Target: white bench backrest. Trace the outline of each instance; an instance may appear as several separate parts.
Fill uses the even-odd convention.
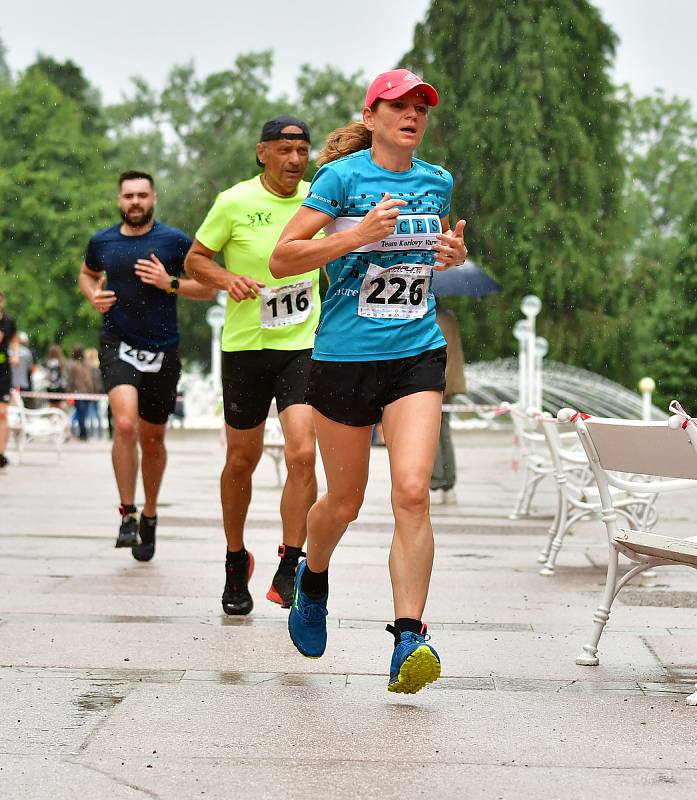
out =
[[[673,429],[665,422],[646,422],[634,420],[604,419],[587,419],[585,425],[602,467],[606,470],[672,478],[697,479],[697,452],[683,429]]]

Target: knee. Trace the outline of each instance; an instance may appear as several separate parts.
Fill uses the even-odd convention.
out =
[[[3,403],[0,403],[0,423],[4,423],[6,422],[8,418],[7,409],[7,405]]]
[[[114,416],[113,423],[116,434],[125,441],[131,443],[135,443],[138,431],[138,425],[136,420],[128,416]]]
[[[327,501],[333,518],[343,525],[347,525],[356,520],[360,511],[363,501],[363,492],[355,496],[338,498],[328,494]]]
[[[145,435],[141,434],[140,441],[141,448],[144,453],[151,453],[158,452],[164,447],[164,431],[162,434],[156,433],[149,433]]]
[[[429,488],[427,483],[422,484],[421,482],[410,481],[397,487],[393,487],[392,494],[392,503],[395,514],[400,512],[415,516],[421,516],[428,513],[430,503],[429,496]]]
[[[244,478],[251,476],[259,461],[261,455],[254,452],[237,449],[228,448],[226,457],[226,461],[223,476],[231,479]]]
[[[314,446],[307,446],[290,449],[286,448],[285,455],[285,460],[286,466],[289,472],[314,474],[315,464],[315,450]]]

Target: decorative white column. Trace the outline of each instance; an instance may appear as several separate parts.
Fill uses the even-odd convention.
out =
[[[547,340],[543,337],[536,337],[535,344],[535,390],[534,407],[538,410],[542,411],[543,393],[543,361],[549,350],[549,345]]]
[[[529,295],[524,297],[521,303],[521,310],[527,320],[529,327],[527,334],[528,338],[528,342],[527,351],[528,355],[527,364],[527,384],[528,394],[524,411],[531,407],[540,410],[536,403],[535,374],[535,320],[541,309],[542,305],[540,299],[535,295]]]
[[[529,403],[528,380],[528,357],[529,335],[528,336],[529,325],[527,321],[523,320],[518,320],[513,327],[513,334],[518,343],[518,372],[519,376],[518,399],[518,404],[521,410],[525,410]]]
[[[652,394],[656,389],[655,381],[649,377],[644,377],[639,382],[638,387],[642,395],[642,420],[647,421],[651,421],[652,415]]]
[[[211,378],[215,389],[218,389],[221,379],[221,333],[225,319],[225,310],[219,305],[214,305],[209,308],[206,314],[206,320],[212,330],[211,347]]]

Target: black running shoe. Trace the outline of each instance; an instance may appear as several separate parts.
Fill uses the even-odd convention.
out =
[[[284,608],[290,608],[293,601],[295,577],[299,558],[307,556],[304,552],[298,548],[292,559],[288,557],[286,545],[279,545],[278,555],[282,560],[274,576],[270,587],[266,595],[267,599],[280,605]]]
[[[248,589],[248,584],[254,569],[254,558],[251,552],[247,551],[247,559],[232,563],[226,560],[226,580],[225,587],[222,597],[222,606],[225,613],[229,615],[247,615],[253,610],[253,600]]]
[[[132,554],[135,559],[139,561],[144,562],[151,560],[155,553],[156,536],[157,516],[153,517],[147,517],[141,513],[139,528],[140,543],[134,545],[132,549]]]
[[[9,463],[7,458],[6,458],[4,454],[0,454],[0,468],[5,468],[8,464]]]
[[[138,544],[138,535],[139,527],[137,519],[133,516],[123,515],[118,535],[115,546],[117,548],[131,548]]]

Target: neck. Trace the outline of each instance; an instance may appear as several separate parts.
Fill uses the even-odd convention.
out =
[[[137,236],[146,234],[152,229],[155,223],[155,219],[151,219],[146,225],[138,227],[132,226],[125,222],[122,222],[120,229],[121,234],[127,236]]]
[[[264,172],[260,177],[262,185],[268,192],[280,197],[291,197],[295,195],[297,191],[297,185],[290,191],[277,182],[271,177]]]
[[[375,164],[385,169],[396,172],[405,172],[411,169],[413,152],[411,149],[407,150],[400,148],[392,148],[382,143],[374,141],[371,147],[371,158]]]

